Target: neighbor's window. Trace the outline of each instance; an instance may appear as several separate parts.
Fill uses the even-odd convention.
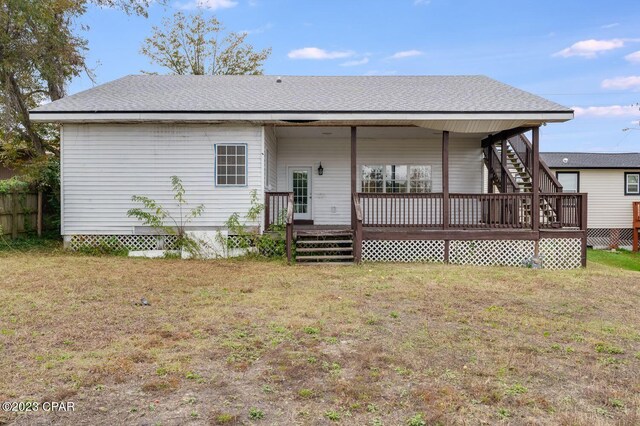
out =
[[[229,144],[216,145],[216,182],[218,186],[223,186],[246,185],[246,166],[247,162],[246,153],[246,145],[240,144],[235,145]]]
[[[640,173],[625,173],[625,195],[640,195]]]
[[[557,172],[556,176],[557,176],[559,182],[562,186],[563,192],[574,193],[579,192],[579,172]]]
[[[362,192],[369,193],[382,193],[431,192],[431,166],[421,165],[364,165],[362,168]]]

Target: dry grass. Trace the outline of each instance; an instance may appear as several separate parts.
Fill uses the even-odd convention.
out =
[[[559,272],[436,265],[366,265],[359,267],[288,267],[280,263],[251,261],[200,261],[154,260],[15,252],[0,255],[0,400],[63,400],[76,402],[77,411],[65,414],[0,414],[0,422],[99,424],[331,424],[406,424],[412,417],[416,424],[472,424],[490,423],[591,425],[595,424],[640,424],[640,275],[596,264],[585,270]],[[144,295],[152,306],[133,304]]]

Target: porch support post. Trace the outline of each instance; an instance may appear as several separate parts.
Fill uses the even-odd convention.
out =
[[[540,168],[539,161],[539,127],[534,127],[532,130],[532,162],[531,169],[532,191],[532,201],[531,214],[532,230],[535,232],[539,231],[540,213],[539,168]]]
[[[350,200],[357,191],[357,129],[354,125],[351,128],[351,195]],[[352,200],[351,205],[351,218],[352,230],[356,230],[356,220],[355,207]]]
[[[507,180],[506,171],[507,165],[506,167],[507,161],[507,142],[504,138],[501,142],[501,166],[502,164],[501,171],[501,192],[506,194],[507,190]]]
[[[447,230],[449,228],[450,216],[449,185],[449,131],[443,131],[442,136],[442,190],[443,194],[442,205],[442,224],[443,230]],[[449,263],[449,240],[445,238],[444,255],[444,262]]]

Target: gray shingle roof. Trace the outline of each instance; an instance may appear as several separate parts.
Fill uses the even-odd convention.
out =
[[[543,161],[551,168],[570,168],[574,169],[583,168],[611,168],[634,169],[640,169],[640,153],[596,153],[574,152],[545,152],[540,154]],[[566,163],[562,160],[567,159]]]
[[[279,84],[274,76],[194,76],[130,75],[36,108],[34,112],[179,112],[198,111],[221,112],[437,112],[572,112],[568,108],[484,76],[284,76]]]

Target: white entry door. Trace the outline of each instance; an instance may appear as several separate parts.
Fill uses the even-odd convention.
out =
[[[294,220],[312,220],[311,209],[311,201],[312,197],[311,192],[311,182],[312,168],[306,166],[302,167],[289,167],[289,189],[293,192],[294,202]]]

